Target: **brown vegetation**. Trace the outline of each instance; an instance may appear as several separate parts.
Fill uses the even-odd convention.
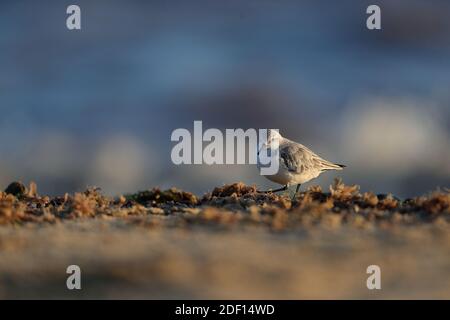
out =
[[[54,197],[40,196],[35,183],[27,187],[17,182],[0,193],[0,298],[227,298],[231,299],[376,298],[450,298],[450,262],[448,255],[450,248],[450,190],[440,190],[417,198],[401,200],[392,195],[379,195],[369,192],[360,193],[358,186],[347,186],[337,179],[326,192],[316,185],[301,193],[293,200],[288,194],[258,193],[255,187],[237,183],[220,187],[201,197],[177,189],[161,190],[156,188],[134,194],[112,197],[103,196],[98,188],[91,188],[83,192]],[[73,263],[82,268],[82,291],[67,291],[65,269]],[[369,291],[366,286],[366,267],[373,264],[380,265],[382,272],[382,290]]]
[[[321,224],[337,227],[344,224],[358,227],[391,224],[408,224],[431,223],[437,220],[441,223],[450,223],[450,194],[448,190],[432,192],[428,195],[402,201],[391,195],[376,195],[370,192],[360,193],[358,185],[347,186],[337,179],[327,192],[323,192],[319,186],[310,187],[307,191],[299,193],[294,200],[285,194],[258,193],[255,186],[247,186],[242,183],[236,183],[219,187],[200,198],[191,193],[172,188],[168,190],[153,189],[115,198],[102,195],[99,189],[91,188],[83,192],[72,195],[66,194],[62,197],[38,196],[36,184],[32,183],[28,189],[18,182],[12,183],[4,192],[0,193],[0,224],[49,223],[69,219],[113,217],[125,218],[131,216],[154,215],[175,216],[178,223],[212,223],[221,225],[246,224],[260,224],[277,230]]]

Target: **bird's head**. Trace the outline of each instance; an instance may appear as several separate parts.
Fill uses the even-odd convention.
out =
[[[260,147],[258,151],[258,155],[261,151],[262,150],[267,149],[273,147],[278,147],[279,144],[283,138],[277,129],[268,129],[267,132],[267,140],[265,141],[261,141]]]

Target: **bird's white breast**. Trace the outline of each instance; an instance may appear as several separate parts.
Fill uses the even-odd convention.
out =
[[[278,173],[274,175],[266,175],[265,177],[271,181],[283,185],[291,185],[302,184],[307,182],[319,176],[320,172],[318,171],[311,171],[300,173],[296,173],[288,171],[284,166],[280,166]]]

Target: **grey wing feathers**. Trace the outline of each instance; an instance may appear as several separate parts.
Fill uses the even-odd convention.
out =
[[[307,171],[313,171],[336,170],[342,170],[342,166],[330,162],[321,158],[313,152],[304,146],[299,144],[290,143],[285,146],[280,147],[280,157],[282,161],[289,171],[297,173],[301,173]]]

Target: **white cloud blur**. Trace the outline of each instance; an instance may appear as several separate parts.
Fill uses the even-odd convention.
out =
[[[113,135],[102,141],[92,158],[91,173],[89,180],[93,182],[105,192],[111,194],[133,191],[145,184],[149,186],[152,171],[148,169],[155,165],[155,159],[151,159],[145,151],[149,149],[148,145],[140,143],[137,138],[127,135]]]
[[[379,98],[376,99],[364,99],[352,104],[343,115],[341,144],[344,153],[349,162],[360,171],[369,171],[380,174],[398,176],[405,175],[415,170],[425,170],[441,175],[450,175],[450,151],[449,134],[434,112],[433,105],[415,100]]]

